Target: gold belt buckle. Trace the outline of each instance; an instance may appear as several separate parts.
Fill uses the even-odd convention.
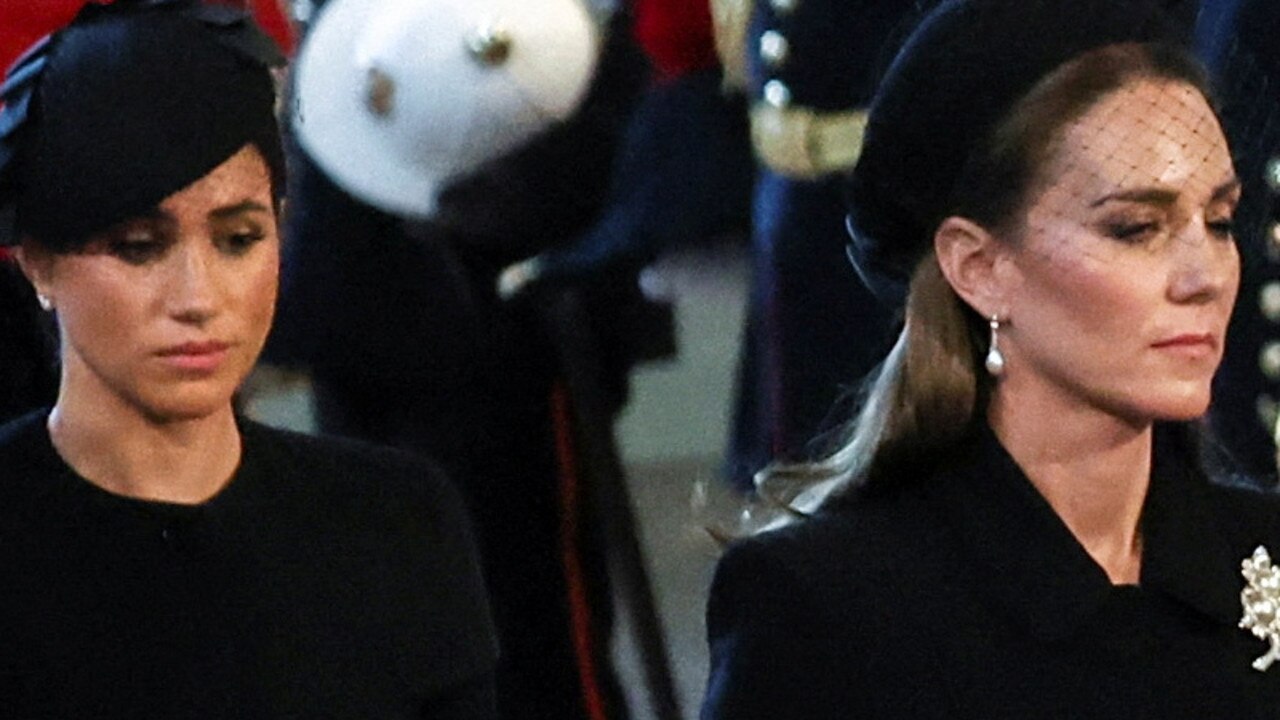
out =
[[[818,112],[809,108],[793,107],[778,108],[764,103],[757,103],[751,110],[751,127],[753,144],[760,161],[777,173],[793,178],[810,180],[851,169],[859,158],[868,115],[864,110],[841,112]]]

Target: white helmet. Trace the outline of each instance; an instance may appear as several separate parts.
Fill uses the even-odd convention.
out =
[[[433,214],[438,194],[449,182],[518,147],[541,130],[572,113],[584,95],[594,71],[599,48],[596,25],[582,0],[332,0],[318,17],[300,51],[296,66],[293,125],[301,145],[334,182],[357,198],[396,215],[421,218]]]

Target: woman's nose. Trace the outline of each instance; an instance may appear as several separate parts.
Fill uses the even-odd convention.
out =
[[[1170,285],[1170,298],[1177,302],[1210,302],[1234,291],[1239,275],[1239,258],[1236,244],[1231,240],[1215,234],[1200,217],[1186,223],[1177,234],[1173,242],[1174,270]]]
[[[216,314],[218,306],[218,280],[215,262],[208,252],[203,251],[201,243],[183,242],[174,254],[174,264],[166,297],[170,315],[185,322],[204,322]]]

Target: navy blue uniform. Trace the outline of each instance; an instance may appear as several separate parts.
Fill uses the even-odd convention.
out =
[[[748,60],[754,141],[761,166],[755,194],[752,243],[754,262],[746,328],[741,353],[736,408],[725,471],[734,486],[749,488],[752,474],[774,459],[799,459],[809,454],[815,434],[848,415],[832,407],[845,389],[855,387],[886,351],[896,312],[876,301],[845,258],[844,206],[839,175],[853,165],[861,135],[856,113],[868,104],[897,37],[906,30],[921,4],[899,0],[757,0],[748,37]]]

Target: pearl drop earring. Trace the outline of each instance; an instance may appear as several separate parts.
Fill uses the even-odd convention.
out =
[[[44,311],[48,312],[53,309],[53,304],[50,298],[42,294],[37,294],[37,300],[39,305]]]
[[[1000,323],[997,315],[993,315],[990,319],[989,323],[990,329],[990,336],[989,349],[984,362],[984,366],[989,374],[994,377],[999,377],[1003,374],[1005,367],[1005,359],[999,348],[998,341],[998,334]]]

